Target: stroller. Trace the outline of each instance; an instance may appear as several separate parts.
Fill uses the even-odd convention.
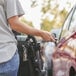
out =
[[[22,41],[18,41],[18,46],[20,58],[20,65],[18,73],[18,76],[45,76],[45,71],[43,71],[43,62],[40,51],[40,43],[38,43],[34,36],[27,35],[29,36],[27,37],[26,38],[26,39]]]

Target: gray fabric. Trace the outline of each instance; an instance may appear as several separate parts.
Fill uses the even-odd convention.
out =
[[[19,16],[24,14],[24,12],[18,0],[5,0],[5,7],[6,5],[5,9],[7,17],[8,18],[13,17],[11,16],[19,15]]]
[[[24,14],[24,13],[20,4],[18,0],[0,0],[0,63],[7,61],[10,59],[11,59],[15,52],[17,48],[17,42],[11,28],[10,27],[9,22],[8,24],[7,19],[11,18],[12,17],[17,15],[20,16]]]

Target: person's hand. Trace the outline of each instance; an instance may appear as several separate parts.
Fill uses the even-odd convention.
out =
[[[42,37],[44,41],[51,41],[55,42],[55,39],[54,35],[49,32],[45,31],[44,30],[41,34],[41,38]]]

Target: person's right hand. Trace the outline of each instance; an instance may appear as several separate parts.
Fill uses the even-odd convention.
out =
[[[47,31],[42,31],[41,36],[42,37],[44,41],[51,41],[55,42],[55,38],[54,35]]]

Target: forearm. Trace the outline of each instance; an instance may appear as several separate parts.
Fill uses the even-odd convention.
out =
[[[8,18],[8,23],[9,23],[11,28],[16,31],[20,33],[23,33],[29,35],[33,35],[42,37],[45,41],[55,41],[51,34],[49,32],[36,29],[29,26],[19,20],[18,16],[15,16],[13,17],[9,19]]]
[[[29,25],[26,24],[22,22],[17,20],[18,21],[13,22],[13,23],[11,27],[11,28],[16,31],[22,33],[29,35],[29,34],[37,36],[41,36],[42,33],[40,33],[44,31],[39,30],[29,26]]]

